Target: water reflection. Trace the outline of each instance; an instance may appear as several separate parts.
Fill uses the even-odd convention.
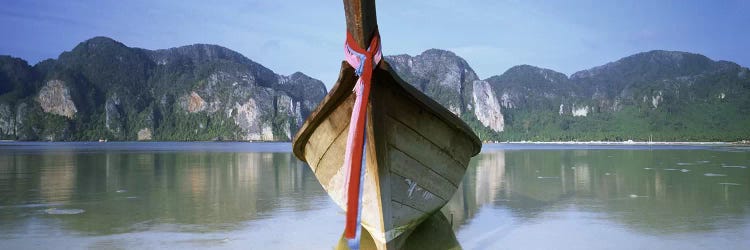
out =
[[[154,246],[247,248],[260,245],[273,249],[329,249],[341,236],[344,215],[323,190],[308,167],[293,157],[287,145],[194,143],[177,145],[166,143],[105,146],[42,144],[8,146],[0,145],[0,248],[16,249],[42,245],[53,245],[62,248],[149,248]],[[584,241],[589,248],[628,248],[633,241],[640,244],[631,248],[742,248],[750,243],[750,164],[750,154],[745,148],[692,148],[661,150],[642,148],[615,149],[547,148],[540,150],[525,146],[484,152],[473,159],[457,192],[434,221],[423,224],[405,244],[413,248],[429,246],[490,249],[505,248],[526,249],[573,248]]]
[[[0,231],[14,232],[28,216],[37,216],[45,211],[66,211],[60,209],[81,209],[85,211],[78,216],[58,217],[44,217],[40,219],[58,219],[67,228],[90,234],[111,234],[147,230],[153,226],[174,227],[179,231],[192,231],[233,230],[246,221],[269,217],[278,212],[296,212],[310,210],[325,204],[326,195],[306,166],[295,159],[288,153],[226,153],[204,152],[148,153],[114,152],[95,153],[56,152],[51,154],[0,154],[0,218],[4,226]],[[58,210],[44,210],[52,207]]]
[[[436,213],[429,217],[417,227],[405,241],[403,247],[405,249],[461,249],[461,246],[457,239],[449,221],[443,213]],[[362,232],[359,249],[364,250],[373,250],[377,249],[376,243],[369,233],[362,227]],[[338,250],[348,250],[350,249],[345,238],[342,235],[334,249]]]
[[[724,166],[744,166],[750,162],[750,156],[746,151],[734,152],[714,150],[500,150],[489,152],[484,152],[473,160],[457,193],[442,211],[454,221],[454,229],[460,232],[464,228],[484,221],[475,221],[474,217],[480,212],[507,213],[508,222],[521,223],[526,220],[542,219],[550,212],[571,210],[598,213],[598,217],[647,233],[663,233],[696,232],[722,229],[747,227],[747,210],[750,204],[750,172],[745,168],[728,168]],[[718,175],[705,175],[711,172]]]

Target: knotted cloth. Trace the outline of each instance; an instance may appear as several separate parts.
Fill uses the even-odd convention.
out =
[[[345,45],[345,59],[359,77],[353,90],[356,96],[350,121],[344,163],[344,167],[347,171],[346,189],[347,199],[346,222],[344,236],[348,239],[354,239],[359,233],[359,224],[361,213],[361,208],[362,184],[364,176],[366,131],[365,131],[367,107],[372,78],[373,70],[382,59],[379,34],[376,28],[368,49],[360,48],[351,34],[347,31],[347,39]]]

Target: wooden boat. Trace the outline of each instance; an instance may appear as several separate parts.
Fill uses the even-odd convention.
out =
[[[463,177],[470,158],[481,150],[481,142],[469,127],[459,118],[441,105],[399,78],[387,62],[383,59],[374,70],[367,108],[364,176],[362,185],[361,224],[371,235],[379,249],[389,249],[400,248],[407,237],[420,223],[442,207],[453,195]],[[346,170],[343,166],[350,120],[355,100],[352,90],[358,79],[354,69],[343,61],[337,83],[304,123],[293,140],[293,153],[301,160],[307,162],[323,187],[337,204],[346,211]],[[361,48],[367,48],[365,41],[370,41],[376,27],[374,0],[344,0],[347,28]]]

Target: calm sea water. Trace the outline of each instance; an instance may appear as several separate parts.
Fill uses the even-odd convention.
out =
[[[332,249],[338,245],[343,230],[344,214],[329,198],[306,165],[296,160],[290,152],[290,143],[6,143],[0,143],[0,249],[81,248],[110,249],[214,248],[271,249]],[[413,247],[426,246],[421,239],[448,239],[439,243],[443,246],[460,246],[467,249],[750,249],[750,149],[741,147],[681,146],[485,145],[482,153],[473,159],[458,192],[443,209],[440,218],[428,221],[408,244]]]

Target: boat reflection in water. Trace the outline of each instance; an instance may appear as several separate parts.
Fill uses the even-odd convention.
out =
[[[451,226],[449,219],[441,212],[436,212],[419,225],[406,240],[403,246],[404,249],[462,249]],[[362,228],[362,234],[359,245],[361,250],[373,250],[377,249],[376,242],[367,231]],[[350,249],[345,238],[342,236],[334,249],[341,250],[348,250]]]
[[[2,249],[23,249],[53,246],[60,248],[151,248],[165,246],[176,248],[200,248],[331,249],[341,237],[344,219],[342,209],[333,203],[310,169],[288,152],[289,144],[195,143],[156,143],[152,144],[108,143],[107,147],[78,144],[40,144],[39,148],[29,149],[23,144],[0,148],[0,244]],[[578,249],[574,243],[585,243],[587,248],[693,249],[697,248],[742,249],[750,245],[750,159],[749,151],[723,148],[668,150],[633,149],[597,150],[568,147],[552,150],[505,148],[493,151],[493,145],[485,146],[485,150],[472,160],[455,194],[437,215],[421,224],[404,244],[409,249],[550,249]],[[271,147],[272,152],[255,152],[260,147]]]

